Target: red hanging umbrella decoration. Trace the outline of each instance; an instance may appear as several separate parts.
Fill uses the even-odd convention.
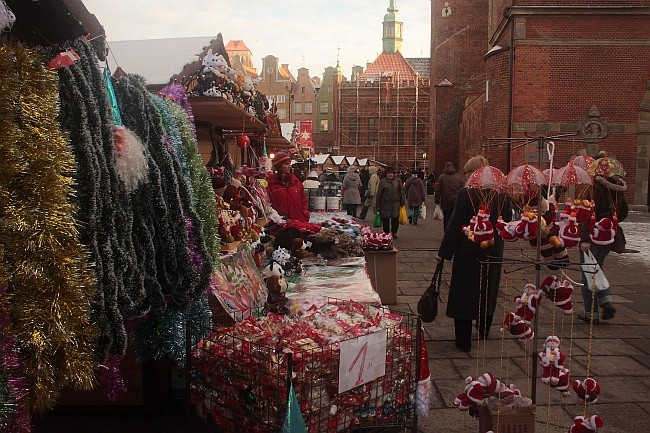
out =
[[[469,177],[466,182],[466,187],[477,191],[480,198],[479,208],[476,215],[474,215],[470,221],[469,225],[463,226],[463,230],[468,239],[474,242],[479,243],[482,248],[486,248],[494,244],[494,229],[490,219],[490,210],[495,199],[498,196],[505,179],[504,173],[498,168],[491,166],[484,166],[474,171]]]
[[[557,181],[557,177],[556,174],[558,169],[552,168],[547,168],[542,172],[545,177],[546,181],[546,185],[553,186],[554,186],[558,185]]]
[[[595,160],[589,156],[585,155],[580,155],[575,157],[570,161],[570,163],[579,167],[586,170],[589,164]]]
[[[522,208],[535,198],[542,185],[546,184],[546,178],[540,170],[530,164],[526,164],[514,168],[506,177],[504,184],[504,188],[516,204]]]
[[[575,165],[570,163],[565,166],[557,170],[554,176],[554,184],[563,186],[578,185],[593,185],[593,179],[586,170],[577,165]]]

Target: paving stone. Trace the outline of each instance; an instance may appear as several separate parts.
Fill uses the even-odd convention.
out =
[[[599,339],[591,342],[591,352],[592,356],[597,355],[604,355],[608,356],[615,355],[635,355],[642,354],[643,352],[626,341],[618,339]],[[581,348],[585,351],[588,351],[590,343],[588,339],[574,339],[573,344]],[[650,348],[650,343],[646,342],[649,350]],[[576,353],[575,355],[580,355]]]
[[[640,355],[632,356],[633,359],[642,364],[647,368],[650,368],[650,355],[646,354],[642,355]]]
[[[643,366],[642,364],[628,356],[592,356],[590,360],[591,363],[590,370],[592,377],[615,376],[620,376],[637,375]],[[589,358],[581,356],[577,356],[572,358],[586,367]]]

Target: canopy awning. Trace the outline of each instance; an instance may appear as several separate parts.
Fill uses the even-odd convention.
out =
[[[234,104],[227,100],[222,98],[209,98],[211,97],[199,98],[188,98],[190,104],[192,108],[193,114],[195,121],[201,121],[208,122],[221,127],[225,131],[252,132],[263,132],[265,128],[263,123],[258,119],[243,110]]]

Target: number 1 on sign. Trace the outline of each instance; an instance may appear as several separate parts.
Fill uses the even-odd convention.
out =
[[[362,346],[354,359],[354,360],[350,366],[348,371],[351,373],[360,358],[360,365],[358,377],[356,383],[355,381],[355,386],[361,385],[363,382],[363,378],[362,380],[364,370],[368,346],[368,342],[365,342]]]

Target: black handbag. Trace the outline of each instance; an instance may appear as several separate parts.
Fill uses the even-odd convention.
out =
[[[422,321],[428,323],[433,322],[437,316],[438,312],[438,302],[442,300],[440,294],[440,289],[443,266],[443,262],[440,262],[437,266],[429,286],[418,302],[417,311]]]

